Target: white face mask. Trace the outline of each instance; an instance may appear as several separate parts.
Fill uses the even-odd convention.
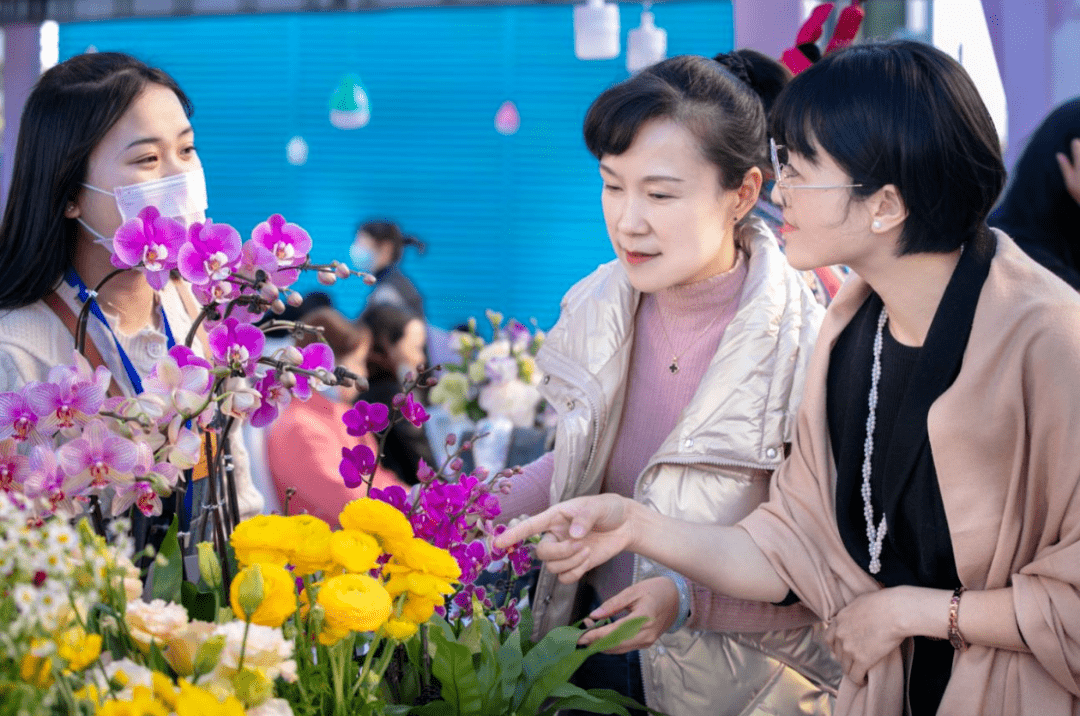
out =
[[[353,243],[350,248],[350,258],[354,269],[363,272],[372,272],[375,264],[375,256],[373,251],[362,243]]]
[[[137,217],[142,210],[150,205],[156,207],[162,216],[175,219],[189,227],[192,223],[205,221],[205,214],[208,204],[204,171],[201,167],[194,170],[161,178],[119,187],[109,192],[84,182],[85,187],[103,194],[114,196],[123,222]],[[112,238],[103,236],[80,217],[76,220],[103,245],[112,251]]]

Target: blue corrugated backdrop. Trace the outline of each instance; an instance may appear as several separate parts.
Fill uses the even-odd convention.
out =
[[[357,221],[371,217],[390,217],[429,244],[423,257],[408,251],[402,267],[424,294],[431,323],[449,328],[491,308],[547,328],[557,319],[559,298],[572,283],[612,256],[600,214],[597,164],[584,148],[579,126],[590,101],[604,88],[626,77],[625,55],[610,61],[581,62],[574,58],[571,7],[559,6],[424,8],[358,13],[316,13],[118,21],[66,24],[60,27],[60,59],[93,48],[129,52],[171,73],[195,102],[196,141],[207,173],[211,218],[235,225],[243,235],[274,211],[303,226],[313,235],[315,260],[346,259]],[[657,24],[668,31],[669,54],[712,54],[732,48],[733,22],[730,0],[667,2],[654,7]],[[334,88],[349,72],[359,75],[370,99],[371,122],[360,130],[338,130],[329,123],[329,101]],[[336,304],[349,316],[357,314],[367,289],[353,278],[330,289]],[[502,136],[493,128],[496,111],[506,99],[517,104],[522,126],[513,136]],[[286,162],[286,143],[297,134],[310,146],[307,163],[297,167]],[[639,24],[640,5],[621,7],[624,53],[627,30]],[[307,277],[298,289],[317,288]]]

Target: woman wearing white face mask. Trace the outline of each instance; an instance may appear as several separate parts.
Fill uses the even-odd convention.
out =
[[[423,300],[416,288],[399,268],[405,246],[414,246],[421,255],[425,249],[425,244],[414,237],[405,235],[397,224],[390,221],[369,221],[358,226],[354,242],[350,248],[350,258],[355,270],[372,273],[376,279],[376,283],[366,302],[367,307],[384,304],[390,304],[407,309],[420,319],[425,319]]]
[[[88,299],[92,301],[86,352],[92,363],[104,364],[114,376],[111,392],[133,395],[141,391],[141,382],[174,343],[184,341],[198,308],[188,286],[178,279],[155,291],[139,271],[124,271],[108,281],[93,300],[88,291],[115,269],[110,260],[111,238],[122,223],[150,204],[184,222],[201,220],[207,205],[202,167],[194,145],[190,101],[169,75],[121,53],[92,53],[71,58],[43,74],[26,104],[17,144],[11,189],[0,229],[0,391],[14,391],[28,381],[44,381],[51,367],[73,363],[75,319]],[[232,442],[241,518],[260,512],[264,500],[249,482],[246,453],[239,439]],[[204,351],[198,339],[192,348]]]

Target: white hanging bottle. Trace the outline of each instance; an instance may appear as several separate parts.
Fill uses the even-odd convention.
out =
[[[588,0],[586,4],[575,5],[573,9],[575,44],[575,56],[581,60],[612,59],[620,54],[620,24],[618,6],[614,3],[607,3],[602,0]]]
[[[665,59],[667,47],[667,35],[666,30],[656,27],[653,14],[648,10],[646,5],[641,14],[640,26],[629,31],[627,49],[627,70],[632,73],[636,72],[648,66]]]

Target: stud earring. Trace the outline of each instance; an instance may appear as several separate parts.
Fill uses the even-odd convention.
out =
[[[882,226],[881,222],[878,220],[874,220],[872,224],[872,228],[875,230],[879,230],[883,227]]]

